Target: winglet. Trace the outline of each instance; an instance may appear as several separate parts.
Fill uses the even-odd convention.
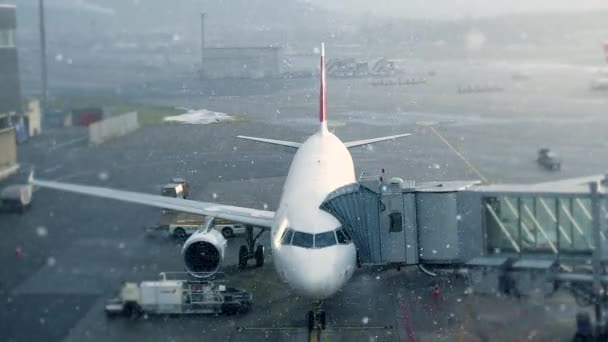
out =
[[[28,178],[28,184],[33,184],[34,180],[34,168],[31,168]]]
[[[326,112],[326,81],[325,54],[324,43],[321,43],[320,71],[320,100],[319,117],[321,124],[321,130],[327,130],[327,126],[326,119],[327,121]]]

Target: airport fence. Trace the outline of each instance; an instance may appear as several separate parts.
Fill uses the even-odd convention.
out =
[[[89,126],[89,139],[91,144],[100,144],[114,138],[123,136],[138,129],[139,128],[138,117],[138,112],[129,112],[127,113],[94,123]]]

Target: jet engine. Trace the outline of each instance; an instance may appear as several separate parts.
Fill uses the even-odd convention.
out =
[[[201,278],[208,277],[216,273],[222,264],[227,243],[226,239],[222,235],[221,233],[214,229],[199,231],[191,235],[186,241],[183,246],[182,253],[187,271],[194,276]]]

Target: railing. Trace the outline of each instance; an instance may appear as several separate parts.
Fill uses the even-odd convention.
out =
[[[533,194],[516,194],[510,193],[504,196],[495,195],[483,197],[483,206],[485,214],[483,219],[486,236],[486,250],[488,254],[515,253],[544,253],[552,255],[560,254],[591,254],[595,248],[593,233],[592,198],[587,194],[574,195],[569,194],[549,196],[545,194],[537,197]],[[601,199],[601,218],[605,220],[608,215],[605,199]],[[606,243],[606,232],[600,230],[599,234],[602,245]]]

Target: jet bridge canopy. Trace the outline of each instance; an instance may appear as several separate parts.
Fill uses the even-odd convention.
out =
[[[367,262],[380,263],[382,260],[382,252],[380,246],[379,235],[380,229],[379,214],[381,203],[377,194],[368,188],[358,183],[354,183],[338,189],[328,195],[321,208],[325,210],[337,218],[352,237],[356,246],[357,246],[359,258]]]

